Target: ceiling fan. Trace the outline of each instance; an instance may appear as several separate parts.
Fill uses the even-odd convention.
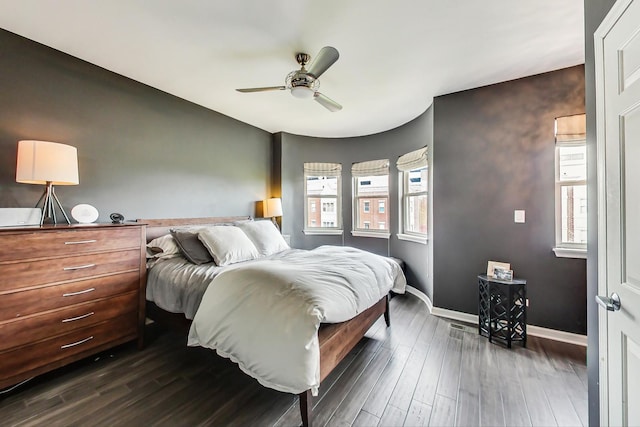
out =
[[[305,66],[309,61],[311,57],[305,53],[300,53],[296,54],[296,60],[302,69],[290,72],[286,77],[284,86],[279,86],[237,89],[236,90],[243,93],[259,92],[277,90],[284,90],[289,89],[294,97],[305,99],[312,98],[333,113],[342,109],[341,105],[327,97],[318,91],[320,84],[318,78],[334,63],[339,59],[339,53],[334,47],[326,46],[321,49],[319,53],[307,70]]]

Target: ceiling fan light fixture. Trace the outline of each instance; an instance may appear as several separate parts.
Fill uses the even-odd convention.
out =
[[[313,97],[314,96],[314,92],[311,88],[304,86],[295,86],[291,88],[291,94],[295,97],[301,99],[309,99]]]

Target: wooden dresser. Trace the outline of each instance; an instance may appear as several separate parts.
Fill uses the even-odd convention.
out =
[[[0,389],[125,342],[136,340],[141,348],[143,340],[146,272],[145,265],[145,226],[141,224],[93,224],[87,225],[28,227],[0,229]]]

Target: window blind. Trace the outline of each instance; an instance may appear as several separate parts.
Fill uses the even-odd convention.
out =
[[[352,166],[352,176],[356,177],[369,176],[374,176],[389,175],[389,159],[382,159],[380,160],[375,160],[363,162],[355,163]]]
[[[428,147],[424,147],[417,150],[410,152],[399,157],[396,163],[397,167],[399,171],[408,171],[425,167],[428,165],[427,148]]]
[[[304,163],[304,171],[305,175],[316,176],[341,176],[342,166],[340,163],[327,163],[311,162],[309,163]]]
[[[586,114],[578,114],[576,115],[560,117],[556,118],[555,127],[555,134],[556,142],[564,142],[581,141],[586,139]]]

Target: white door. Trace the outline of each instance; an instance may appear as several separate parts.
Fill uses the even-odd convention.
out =
[[[598,255],[599,277],[600,319],[601,425],[640,425],[640,0],[618,0],[595,34],[598,145],[599,241]],[[610,298],[614,293],[619,296],[620,307]],[[605,309],[606,302],[613,311]]]

